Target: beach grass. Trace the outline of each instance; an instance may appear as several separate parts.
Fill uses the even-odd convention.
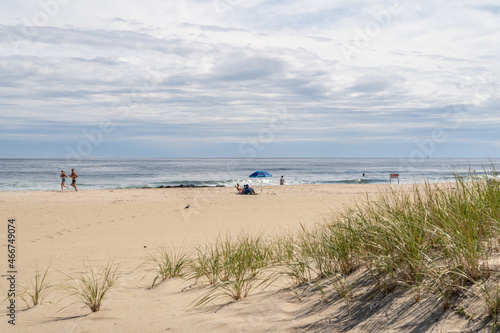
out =
[[[280,237],[274,240],[274,246],[275,260],[274,264],[277,268],[277,273],[290,279],[291,279],[293,286],[301,285],[313,281],[317,279],[317,275],[312,264],[312,258],[310,257],[312,245],[311,243],[311,238],[305,231],[303,234],[299,234],[299,236],[287,235]]]
[[[173,278],[180,278],[184,276],[184,271],[189,263],[190,261],[187,254],[183,253],[182,250],[179,253],[174,246],[171,250],[162,246],[157,256],[152,255],[150,261],[155,268],[156,274],[151,285],[151,288],[168,279]]]
[[[388,192],[373,201],[369,201],[363,206],[347,211],[344,221],[355,230],[354,234],[361,239],[359,250],[360,260],[368,268],[375,271],[373,275],[387,284],[397,284],[420,288],[432,282],[435,290],[448,290],[450,285],[463,286],[471,283],[489,274],[488,266],[480,263],[486,263],[492,249],[489,240],[498,234],[500,199],[500,191],[498,181],[476,181],[466,182],[458,176],[455,183],[448,187],[438,184],[417,186],[410,192]],[[443,285],[436,289],[436,283]]]
[[[77,277],[68,276],[73,284],[65,285],[64,289],[72,295],[77,297],[82,302],[93,312],[96,312],[100,310],[102,302],[108,293],[115,284],[118,278],[117,270],[119,266],[114,264],[114,262],[110,262],[97,270],[88,264],[84,264],[85,272]]]
[[[38,265],[37,265],[34,277],[32,280],[27,281],[26,285],[22,286],[23,290],[20,297],[25,303],[28,307],[39,305],[42,301],[44,297],[46,297],[48,292],[52,286],[47,279],[47,274],[51,266],[51,262],[42,274],[38,269]],[[31,306],[29,302],[25,298],[27,295],[31,301]]]
[[[241,235],[234,240],[227,236],[225,238],[219,237],[217,241],[214,245],[203,248],[197,248],[196,257],[192,262],[191,267],[192,272],[191,277],[198,282],[200,278],[203,278],[211,284],[211,290],[197,300],[195,306],[199,306],[207,303],[221,296],[227,295],[234,300],[240,300],[248,296],[250,291],[272,281],[273,276],[264,276],[263,271],[271,266],[273,252],[269,244],[259,236],[247,236]]]

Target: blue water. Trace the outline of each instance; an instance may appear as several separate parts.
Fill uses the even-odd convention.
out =
[[[153,187],[186,184],[214,186],[218,185],[233,186],[238,182],[242,184],[260,184],[261,179],[251,179],[247,176],[257,170],[266,170],[274,176],[262,179],[263,185],[279,185],[279,179],[283,174],[287,184],[347,184],[366,183],[380,184],[389,182],[389,173],[400,173],[400,183],[445,182],[454,180],[452,169],[464,176],[476,171],[478,175],[484,174],[484,170],[500,170],[498,162],[487,159],[425,159],[414,161],[395,159],[183,159],[158,158],[154,159],[118,159],[114,158],[84,159],[77,162],[54,158],[47,159],[13,158],[2,158],[0,162],[0,191],[31,190],[60,190],[59,172],[63,169],[69,174],[72,167],[79,175],[77,182],[79,189],[111,189]]]

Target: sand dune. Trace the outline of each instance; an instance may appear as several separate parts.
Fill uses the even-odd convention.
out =
[[[333,331],[377,331],[380,323],[386,323],[388,312],[384,313],[368,311],[369,301],[358,303],[354,316],[347,316],[342,299],[334,299],[326,305],[314,287],[303,286],[295,292],[273,288],[252,294],[244,300],[232,303],[226,298],[193,310],[192,303],[208,289],[181,279],[170,280],[153,289],[147,289],[154,276],[146,261],[162,246],[174,246],[188,251],[199,245],[213,243],[219,235],[258,234],[268,237],[309,227],[339,214],[344,207],[365,200],[367,195],[373,198],[388,187],[379,185],[305,185],[266,187],[257,196],[239,195],[231,188],[162,189],[31,192],[0,192],[1,219],[3,226],[0,235],[0,251],[5,262],[2,267],[6,267],[6,228],[8,218],[15,218],[17,226],[17,277],[20,284],[33,277],[37,266],[42,269],[52,262],[48,277],[51,283],[59,283],[84,270],[83,262],[96,266],[114,260],[119,266],[119,286],[112,290],[99,312],[93,313],[60,289],[54,288],[41,305],[29,309],[18,299],[15,332],[192,332]],[[418,316],[428,312],[429,303],[424,302],[412,306],[412,318],[400,316],[395,327],[414,322],[421,325],[423,331],[441,328],[420,323]],[[7,323],[7,317],[2,316],[0,331],[7,332],[14,328]],[[3,277],[0,286],[5,289],[7,281]],[[399,185],[394,188],[411,188],[411,185]],[[388,300],[389,311],[396,311]],[[405,295],[397,301],[404,305]]]

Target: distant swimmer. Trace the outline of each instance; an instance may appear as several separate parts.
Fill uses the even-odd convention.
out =
[[[365,177],[365,173],[364,174],[363,172],[362,177]]]
[[[78,190],[76,186],[76,179],[78,176],[74,170],[73,168],[72,171],[72,172],[69,177],[73,180],[72,181],[71,186],[74,187],[75,191],[79,191]]]
[[[61,182],[61,191],[63,191],[63,187],[66,187],[69,191],[69,186],[68,188],[65,184],[65,181],[68,176],[66,174],[64,170],[61,170],[61,176],[60,174]]]

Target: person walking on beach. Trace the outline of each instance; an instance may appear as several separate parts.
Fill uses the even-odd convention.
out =
[[[283,176],[282,174],[280,181],[280,185],[284,185],[285,181],[283,177]]]
[[[76,179],[78,176],[74,170],[75,169],[71,169],[72,173],[71,173],[70,177],[72,180],[71,186],[74,187],[75,191],[79,191],[78,190],[76,186]]]
[[[61,170],[61,176],[60,174],[61,182],[61,191],[63,191],[63,187],[66,187],[69,191],[69,186],[68,188],[65,184],[65,181],[68,176],[66,174],[64,170]]]

